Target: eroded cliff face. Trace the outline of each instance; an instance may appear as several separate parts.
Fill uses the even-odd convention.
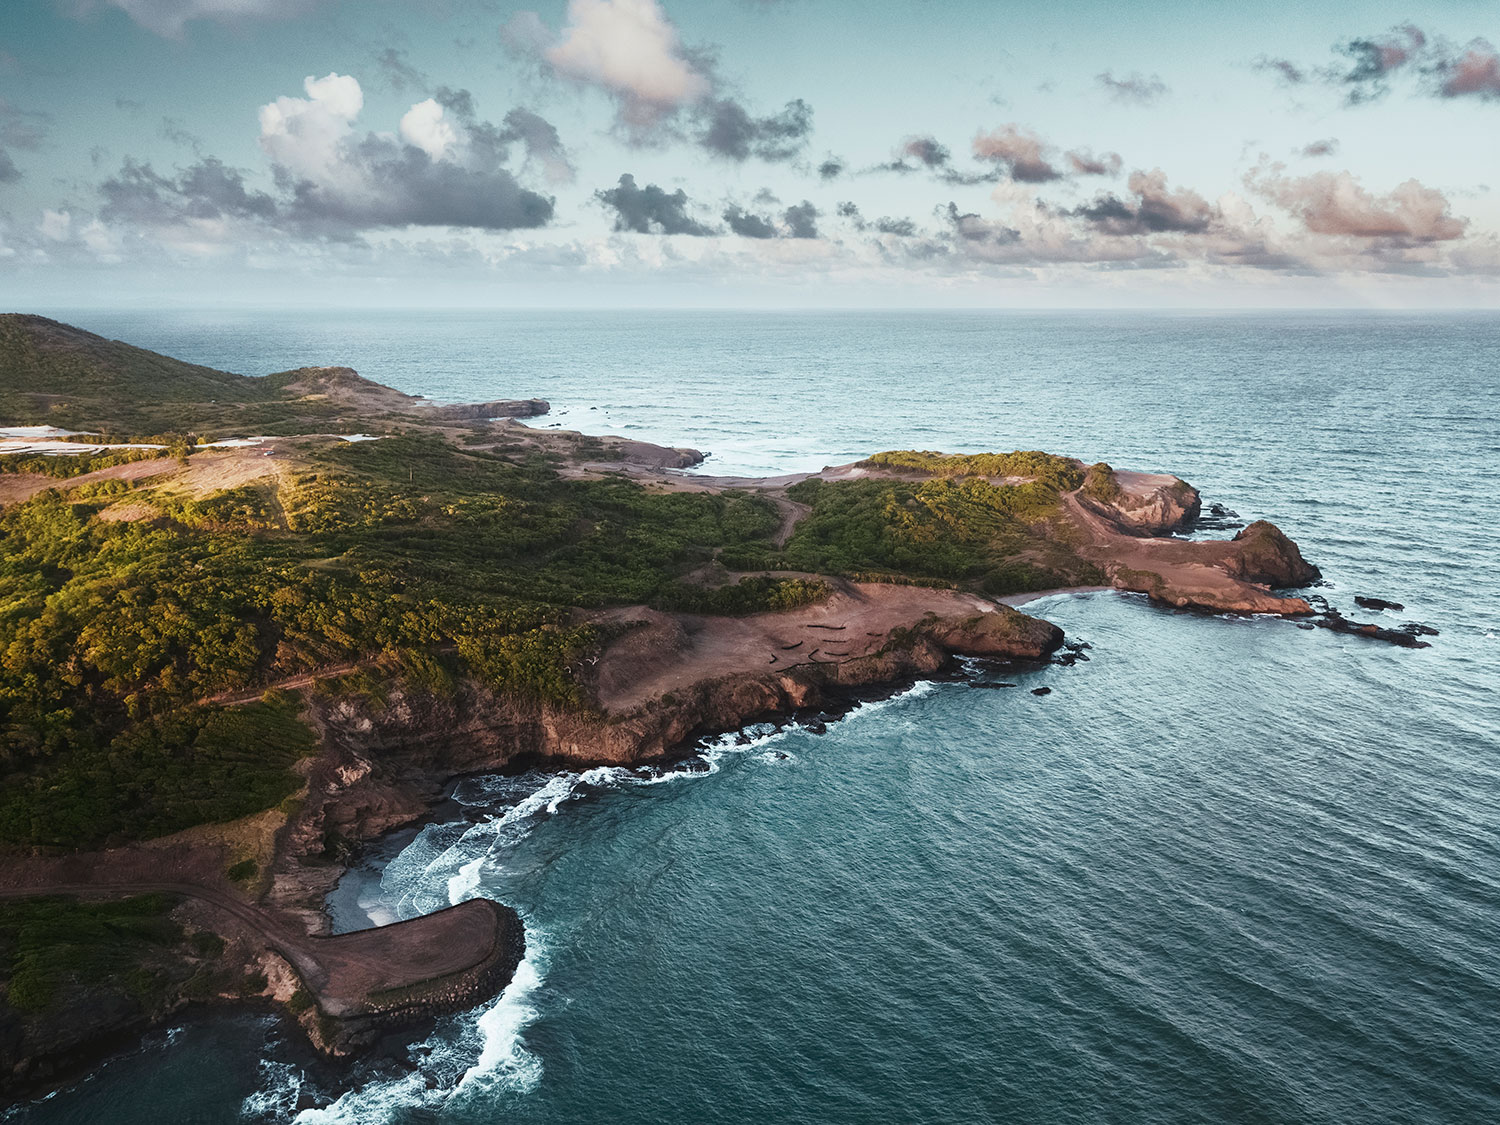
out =
[[[998,660],[1041,661],[1062,645],[1062,629],[1001,605],[995,611],[960,619],[927,618],[891,632],[877,652],[854,659],[706,678],[614,714],[593,707],[574,710],[500,696],[474,681],[461,681],[450,694],[416,693],[395,685],[380,702],[367,697],[314,698],[310,704],[325,747],[309,773],[307,796],[282,833],[271,903],[302,918],[312,933],[328,930],[321,903],[343,871],[342,860],[352,845],[426,816],[451,778],[468,772],[529,767],[580,769],[600,765],[632,766],[666,760],[680,754],[699,737],[734,730],[753,722],[807,711],[840,710],[861,691],[895,685],[940,672],[958,655]],[[674,646],[672,631],[660,627],[629,632],[617,642],[629,647],[634,659],[646,659],[642,646]]]
[[[1109,522],[1117,530],[1128,535],[1144,537],[1166,535],[1191,527],[1201,511],[1201,496],[1195,488],[1175,476],[1114,470],[1112,475],[1115,486],[1113,497],[1106,500],[1080,493],[1079,500],[1086,508]]]

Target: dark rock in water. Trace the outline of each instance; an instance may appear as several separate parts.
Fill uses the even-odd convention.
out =
[[[827,726],[825,722],[818,720],[813,720],[805,725],[804,729],[809,732],[815,734],[826,734]]]
[[[1371,623],[1360,623],[1346,618],[1337,612],[1331,610],[1314,623],[1319,627],[1343,634],[1363,636],[1408,648],[1424,648],[1431,647],[1429,643],[1418,639],[1418,634],[1404,627],[1396,629],[1384,628]],[[1420,630],[1431,627],[1420,626]]]
[[[1237,513],[1218,503],[1209,505],[1206,511],[1200,512],[1194,526],[1199,531],[1227,530],[1241,528],[1245,526]]]
[[[1031,689],[1031,693],[1035,696],[1042,696],[1051,694],[1052,689],[1046,686]]]
[[[1303,630],[1312,630],[1317,627],[1311,622],[1296,622],[1296,627]]]
[[[1356,596],[1354,600],[1357,605],[1363,608],[1379,611],[1399,611],[1405,608],[1403,604],[1375,597],[1363,596]]]
[[[1399,631],[1407,633],[1414,636],[1435,636],[1439,635],[1439,630],[1433,627],[1418,623],[1408,622],[1398,627]]]
[[[780,751],[773,751],[772,756],[773,760],[782,761],[790,760],[791,756],[790,754]]]
[[[991,689],[1010,688],[1018,685],[1010,682],[992,681],[969,681],[968,687],[976,689]]]

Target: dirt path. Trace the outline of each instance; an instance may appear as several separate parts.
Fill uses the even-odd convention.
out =
[[[251,689],[222,692],[200,699],[199,703],[226,706],[241,706],[260,700],[267,691],[278,690],[293,690],[311,686],[320,680],[348,674],[368,664],[368,662],[350,662],[345,664],[296,675]]]

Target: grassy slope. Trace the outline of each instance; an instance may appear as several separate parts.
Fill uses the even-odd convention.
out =
[[[296,434],[370,421],[338,403],[299,395],[287,388],[307,372],[295,371],[260,377],[243,376],[191,364],[40,317],[0,313],[0,419],[6,425],[48,424],[125,440],[193,433],[212,438],[265,434]],[[342,383],[363,386],[374,385],[346,373]]]

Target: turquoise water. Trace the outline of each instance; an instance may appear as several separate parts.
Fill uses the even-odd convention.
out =
[[[1325,571],[1328,597],[1351,610],[1355,592],[1388,596],[1443,632],[1432,649],[1412,652],[1272,621],[1199,618],[1114,594],[1051,598],[1035,608],[1092,646],[1090,662],[1014,675],[1015,690],[933,683],[861,708],[823,733],[760,730],[717,742],[696,765],[669,774],[469,779],[454,794],[465,814],[385,842],[342,885],[333,909],[343,928],[412,915],[479,892],[516,905],[526,919],[531,952],[507,995],[417,1041],[405,1066],[338,1076],[307,1068],[270,1021],[244,1016],[195,1020],[25,1114],[40,1123],[277,1120],[376,1122],[1198,1122],[1468,1122],[1500,1119],[1500,504],[1500,317],[1355,315],[1228,316],[601,314],[159,319],[74,313],[81,325],[215,366],[254,372],[328,361],[439,399],[547,396],[564,424],[711,449],[707,472],[776,471],[841,462],[881,447],[1042,448],[1182,475],[1247,518],[1274,518]]]

